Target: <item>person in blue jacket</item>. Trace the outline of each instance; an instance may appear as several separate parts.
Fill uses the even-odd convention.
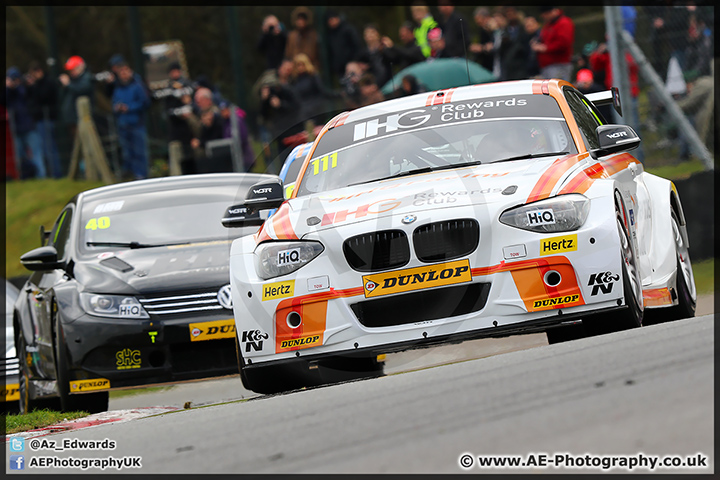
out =
[[[113,91],[112,98],[113,110],[116,116],[119,140],[122,152],[123,164],[123,179],[143,179],[148,177],[147,138],[144,115],[150,104],[150,100],[143,86],[135,76],[133,71],[126,62],[118,67],[118,83]]]

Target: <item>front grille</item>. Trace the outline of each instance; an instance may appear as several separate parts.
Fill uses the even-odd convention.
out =
[[[373,328],[401,325],[462,315],[481,310],[485,306],[490,288],[490,283],[473,283],[462,285],[423,291],[377,299],[363,301],[350,305],[359,322],[366,327]]]
[[[343,251],[347,262],[355,271],[368,272],[400,267],[406,265],[410,259],[409,243],[406,234],[400,230],[388,230],[359,235],[346,239],[343,245]]]
[[[218,292],[215,290],[209,292],[189,293],[177,295],[166,295],[154,297],[142,298],[138,299],[149,315],[156,315],[181,314],[183,313],[221,310],[225,308],[218,303]]]
[[[451,260],[465,256],[473,252],[478,246],[480,235],[479,223],[473,219],[458,219],[456,220],[448,220],[429,224],[417,227],[413,233],[413,243],[416,256],[420,261],[428,263]]]

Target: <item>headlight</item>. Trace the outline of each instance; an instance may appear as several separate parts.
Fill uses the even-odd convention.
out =
[[[80,293],[80,299],[81,305],[86,312],[92,315],[105,317],[120,318],[147,319],[149,315],[135,297],[129,296],[111,295],[88,293]]]
[[[546,233],[573,231],[579,229],[584,223],[587,218],[590,208],[590,199],[580,194],[567,194],[513,208],[502,213],[499,219],[501,223],[514,227],[535,232]]]
[[[274,242],[264,243],[258,246],[254,253],[256,271],[258,276],[265,280],[294,272],[308,263],[321,253],[324,249],[323,245],[318,242],[300,241],[294,242]]]

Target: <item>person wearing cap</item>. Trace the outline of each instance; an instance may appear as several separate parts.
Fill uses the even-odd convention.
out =
[[[442,30],[445,44],[445,48],[448,57],[465,57],[471,40],[467,22],[463,16],[455,9],[455,5],[449,0],[438,0],[438,9],[440,16],[438,20],[439,26]]]
[[[20,158],[21,178],[31,177],[42,178],[46,177],[42,145],[42,138],[37,129],[28,105],[29,100],[27,89],[23,82],[23,77],[18,67],[12,66],[6,72],[6,104],[8,111],[16,154]],[[29,173],[31,168],[35,173]]]
[[[147,137],[144,114],[151,104],[143,85],[135,77],[133,71],[127,63],[123,62],[117,66],[117,84],[113,91],[112,102],[113,111],[115,114],[119,140],[122,152],[123,164],[123,177],[136,180],[148,178]]]
[[[536,52],[540,73],[539,77],[545,79],[556,78],[571,81],[573,67],[572,58],[575,27],[571,19],[564,14],[560,8],[545,6],[540,8],[540,16],[544,22],[540,34],[539,41],[531,43],[531,49]]]
[[[356,57],[358,53],[363,47],[361,38],[355,27],[346,21],[343,15],[334,10],[328,10],[326,16],[327,30],[326,34],[327,38],[328,58],[331,72],[338,80],[344,75],[346,65]]]
[[[74,138],[76,132],[78,119],[77,115],[76,102],[77,98],[84,96],[89,98],[91,107],[91,111],[94,104],[94,92],[93,78],[86,66],[86,64],[82,57],[78,56],[71,56],[65,64],[64,67],[68,73],[60,74],[58,78],[63,87],[61,91],[61,114],[63,119],[69,126],[71,137]]]

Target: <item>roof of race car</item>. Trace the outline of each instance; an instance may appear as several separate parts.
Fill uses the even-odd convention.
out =
[[[541,90],[542,86],[549,80],[519,80],[513,81],[491,83],[457,87],[414,95],[386,101],[370,105],[340,114],[327,124],[327,128],[330,129],[385,113],[461,101],[481,99],[500,96],[517,95],[525,95],[547,93],[547,88]]]
[[[79,193],[74,199],[94,197],[123,195],[166,190],[179,190],[186,188],[201,186],[226,185],[236,183],[238,187],[242,185],[250,185],[273,177],[265,174],[243,173],[219,173],[217,174],[205,174],[173,176],[140,180],[104,186]]]

